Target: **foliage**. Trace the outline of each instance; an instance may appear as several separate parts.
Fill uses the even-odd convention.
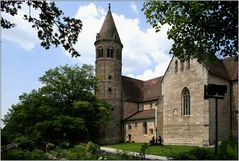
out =
[[[122,151],[124,152],[117,151],[116,153],[112,153],[112,154],[109,153],[104,155],[100,158],[97,159],[107,160],[105,159],[110,160],[141,160],[142,158],[138,155],[133,154],[129,154],[129,152]]]
[[[219,146],[219,150],[218,159],[234,160],[238,160],[238,144],[236,140],[231,136],[230,136],[228,140],[222,142]]]
[[[145,142],[142,146],[141,144],[140,152],[139,153],[142,159],[145,159],[146,150],[149,148],[150,144],[146,143]]]
[[[23,7],[24,4],[29,7],[29,12],[23,16],[23,19],[27,21],[32,24],[32,28],[36,29],[38,37],[41,42],[41,46],[45,48],[45,49],[49,49],[51,45],[55,45],[56,47],[61,44],[65,50],[71,53],[72,57],[80,56],[78,52],[72,47],[77,41],[78,36],[82,28],[82,24],[81,20],[67,17],[68,16],[62,16],[65,14],[57,7],[56,7],[54,2],[49,2],[45,1],[1,1],[1,12],[13,16],[17,15]],[[10,29],[17,25],[13,23],[8,20],[1,17],[1,27],[5,29]],[[36,17],[30,12],[33,10],[39,12],[39,13]],[[57,28],[58,31],[53,30]]]
[[[47,157],[42,150],[36,149],[35,149],[31,151],[29,151],[23,150],[19,148],[15,148],[13,149],[6,151],[8,152],[3,152],[1,155],[1,159],[4,160],[27,160],[25,159],[30,160],[43,160],[48,159]]]
[[[175,160],[208,160],[213,159],[213,152],[210,150],[209,149],[196,147],[196,148],[193,149],[187,152],[181,153],[173,153],[168,156],[168,158]]]
[[[31,149],[35,147],[42,148],[46,148],[46,145],[50,143],[57,145],[59,145],[64,148],[69,148],[73,144],[80,141],[89,140],[93,139],[97,137],[97,130],[100,125],[106,123],[109,118],[109,107],[107,103],[99,100],[94,96],[95,84],[95,78],[93,74],[93,66],[83,65],[81,68],[76,66],[72,67],[66,66],[57,67],[46,72],[40,79],[43,84],[43,86],[37,90],[34,90],[28,94],[24,93],[19,98],[21,102],[13,106],[3,120],[6,125],[2,131],[4,136],[11,142],[20,143],[24,149],[30,148]]]
[[[174,42],[170,53],[184,61],[193,58],[197,58],[199,62],[206,60],[211,60],[215,59],[215,55],[222,57],[237,55],[238,47],[238,1],[169,1],[163,1],[153,0],[151,1],[146,1],[143,6],[142,10],[146,16],[147,20],[156,31],[159,32],[161,25],[167,24],[171,25],[168,31],[168,38],[173,40]]]
[[[58,147],[49,153],[57,159],[61,159],[80,160],[122,160],[139,160],[140,158],[140,156],[134,155],[132,155],[126,152],[122,152],[112,153],[101,152],[99,149],[99,146],[91,142],[89,142],[85,145],[80,144],[68,149],[63,149]]]
[[[87,143],[86,148],[86,152],[93,155],[99,153],[100,149],[100,147],[96,144],[95,144],[90,141],[90,142]]]

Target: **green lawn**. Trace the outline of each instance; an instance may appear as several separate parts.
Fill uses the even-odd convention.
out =
[[[161,146],[151,146],[146,150],[146,154],[150,154],[162,156],[167,156],[168,154],[175,153],[186,152],[191,150],[192,149],[196,147],[194,146],[188,146],[170,145],[165,145]],[[124,150],[124,151],[139,152],[140,150],[142,144],[143,146],[143,143],[123,143],[121,144],[107,145],[104,147],[109,147]]]

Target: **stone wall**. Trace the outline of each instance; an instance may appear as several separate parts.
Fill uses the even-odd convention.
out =
[[[144,102],[139,104],[139,109],[140,111],[145,110],[153,109],[157,108],[157,101],[150,101],[148,102]]]
[[[124,126],[125,130],[125,142],[130,141],[129,135],[131,135],[131,141],[140,142],[149,142],[155,134],[155,124],[154,119],[150,119],[146,120],[141,120],[129,121],[125,122]],[[147,124],[147,134],[144,133],[144,127],[143,125],[145,121]]]
[[[162,95],[164,96],[163,101],[163,136],[164,144],[169,144],[192,145],[203,145],[207,146],[209,143],[209,116],[208,112],[209,108],[209,101],[204,99],[204,87],[207,83],[207,71],[203,65],[198,63],[196,60],[190,60],[190,69],[187,68],[187,62],[184,62],[183,71],[181,69],[181,64],[179,60],[174,57],[170,63],[162,82]],[[190,116],[184,116],[182,112],[182,91],[185,87],[189,88],[190,94]],[[175,73],[175,63],[176,59],[178,63],[178,69]]]
[[[232,105],[232,132],[233,136],[238,137],[238,81],[234,81],[232,84],[233,86]]]
[[[223,100],[218,100],[218,139],[219,141],[226,140],[228,137],[230,133],[230,88],[229,81],[227,81],[214,75],[210,74],[209,73],[208,82],[210,84],[227,85],[227,91]],[[215,99],[211,98],[210,99],[209,106],[210,112],[209,116],[210,120],[209,122],[210,132],[210,144],[215,144]]]

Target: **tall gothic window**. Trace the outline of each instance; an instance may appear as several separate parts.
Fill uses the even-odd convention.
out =
[[[147,134],[147,123],[145,121],[143,124],[143,133],[146,134]]]
[[[182,61],[180,61],[181,67],[180,66],[181,72],[183,72],[184,68],[184,62]]]
[[[186,86],[182,91],[182,115],[186,116],[184,115],[190,115],[190,93],[188,88]]]
[[[176,59],[175,64],[175,73],[178,72],[178,61]]]

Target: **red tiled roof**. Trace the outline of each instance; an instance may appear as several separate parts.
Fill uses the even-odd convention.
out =
[[[129,117],[124,120],[126,121],[136,120],[147,119],[154,119],[155,117],[155,109],[151,109],[147,110],[139,111],[135,113]]]
[[[122,76],[122,85],[124,96],[127,101],[139,102],[141,102],[139,101],[143,99],[143,81],[128,77],[124,76]]]
[[[143,102],[153,100],[159,98],[161,95],[161,81],[162,77],[158,77],[147,81],[142,81],[137,79],[131,78],[124,76],[122,76],[122,82],[124,95],[126,100],[128,101]]]
[[[143,97],[143,101],[147,101],[159,98],[161,95],[161,81],[163,77],[161,76],[162,77],[153,78],[155,79],[148,80],[144,82],[144,86],[143,95],[144,95]]]

